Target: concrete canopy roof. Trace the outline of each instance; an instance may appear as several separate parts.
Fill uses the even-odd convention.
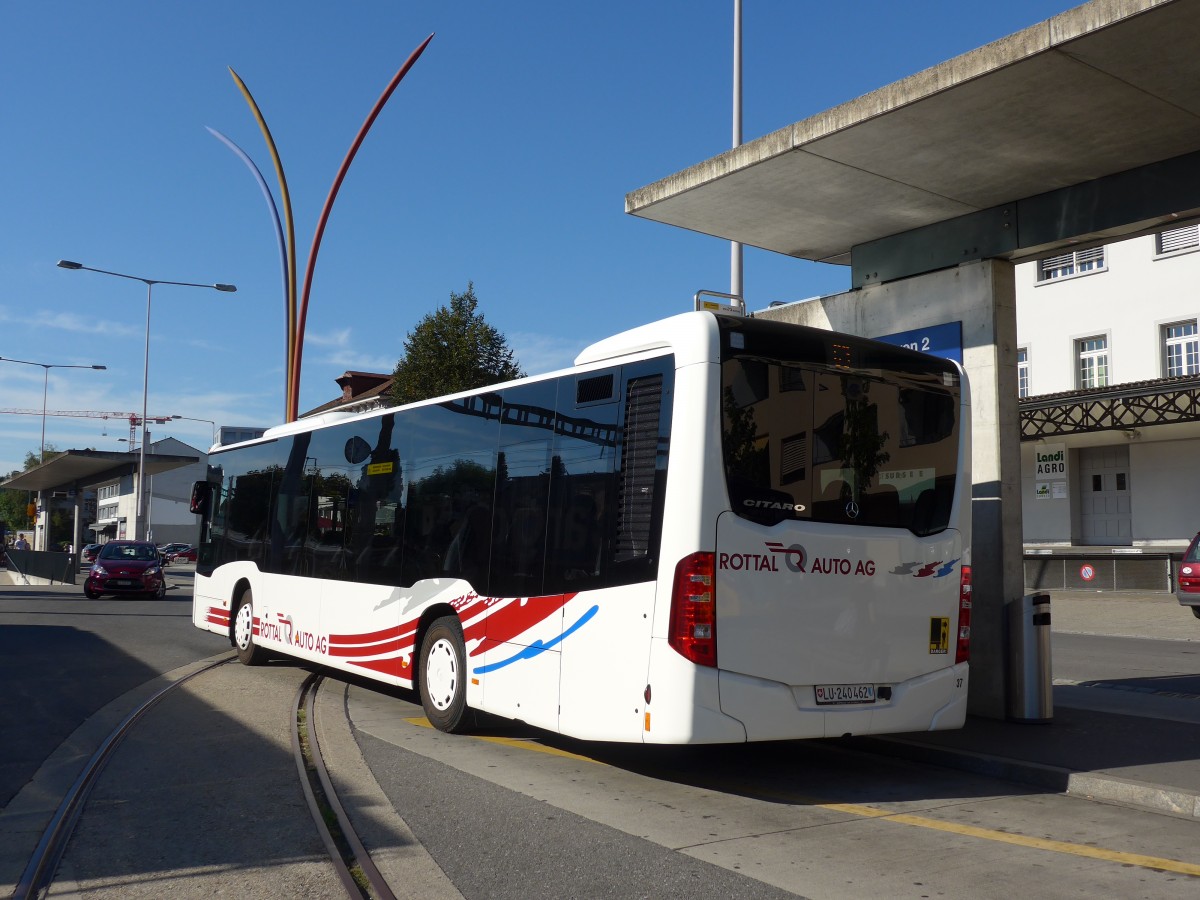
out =
[[[1200,148],[1200,7],[1196,0],[1097,0],[763,137],[626,195],[626,213],[805,259],[846,264],[856,246],[1192,153]],[[1008,258],[1031,257],[1052,245],[1044,240],[1040,247],[1017,246]],[[1194,217],[1198,209],[1172,211]]]
[[[60,490],[89,487],[137,470],[138,453],[85,450],[69,450],[59,456],[1,483],[0,488],[35,491]],[[181,456],[147,453],[146,458],[146,472],[153,475],[183,467],[199,461],[198,457]]]

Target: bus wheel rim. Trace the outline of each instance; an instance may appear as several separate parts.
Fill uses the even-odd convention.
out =
[[[235,623],[235,638],[238,648],[245,649],[249,646],[252,636],[252,630],[253,612],[251,604],[242,604],[238,611]]]
[[[426,687],[432,705],[441,712],[448,709],[452,704],[458,689],[458,662],[454,647],[449,640],[439,639],[431,647],[428,657],[426,677]]]

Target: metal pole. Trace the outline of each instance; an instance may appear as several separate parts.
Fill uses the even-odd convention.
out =
[[[43,411],[42,411],[41,434],[41,441],[39,459],[39,464],[44,464],[45,460],[44,458],[45,432],[47,409],[48,387],[48,374],[50,366],[43,364],[44,372]]]
[[[734,0],[733,90],[732,148],[737,148],[742,142],[742,0]],[[743,248],[740,242],[731,242],[731,268],[730,293],[740,298],[743,297]],[[745,304],[741,301],[744,313]]]
[[[236,285],[222,283],[208,284],[143,278],[143,277],[85,266],[78,262],[67,260],[59,260],[56,266],[70,270],[83,270],[143,282],[147,287],[146,334],[145,341],[142,420],[141,425],[142,437],[135,483],[135,507],[132,537],[137,540],[139,530],[148,532],[148,527],[142,525],[145,520],[143,509],[145,493],[142,482],[145,465],[146,424],[148,401],[148,388],[150,333],[150,324],[152,289],[155,284],[209,288],[224,292],[236,292]],[[133,429],[131,424],[131,439],[133,436]]]
[[[34,542],[34,549],[47,550],[49,517],[44,498],[44,491],[39,489],[37,496],[37,504],[35,513]],[[48,375],[50,366],[43,364],[44,376],[43,406],[41,428],[41,440],[39,456],[39,464],[44,464],[45,442],[45,432],[48,390]],[[46,520],[41,519],[45,514]]]
[[[148,530],[148,523],[144,523],[144,508],[145,492],[143,487],[145,467],[145,449],[147,433],[146,426],[148,402],[148,383],[150,340],[150,321],[152,290],[154,282],[147,280],[146,324],[144,366],[143,403],[141,426],[141,436],[135,500],[135,522],[132,536],[136,541],[140,530],[144,535]]]

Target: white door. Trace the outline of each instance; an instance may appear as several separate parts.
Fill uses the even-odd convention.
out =
[[[1129,453],[1127,445],[1096,448],[1082,448],[1078,452],[1080,536],[1079,543],[1086,545],[1105,545],[1126,546],[1132,544],[1129,469]]]

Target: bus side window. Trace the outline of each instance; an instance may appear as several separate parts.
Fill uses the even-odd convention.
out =
[[[410,503],[406,516],[405,533],[413,538],[405,547],[405,582],[407,586],[420,578],[455,576],[468,580],[476,593],[488,593],[488,569],[491,553],[491,524],[496,482],[496,450],[499,422],[499,402],[473,396],[465,401],[451,401],[410,411],[403,423],[403,429],[413,436],[414,458],[404,460],[410,482]]]
[[[620,369],[564,379],[559,394],[550,482],[549,523],[545,583],[546,593],[577,591],[601,586],[607,567],[601,553],[603,532],[611,530],[611,512],[620,445]]]
[[[500,427],[491,573],[489,591],[496,596],[536,596],[542,594],[546,552],[549,491],[554,436],[555,408],[560,382],[556,380],[506,389],[502,394],[503,408]]]

